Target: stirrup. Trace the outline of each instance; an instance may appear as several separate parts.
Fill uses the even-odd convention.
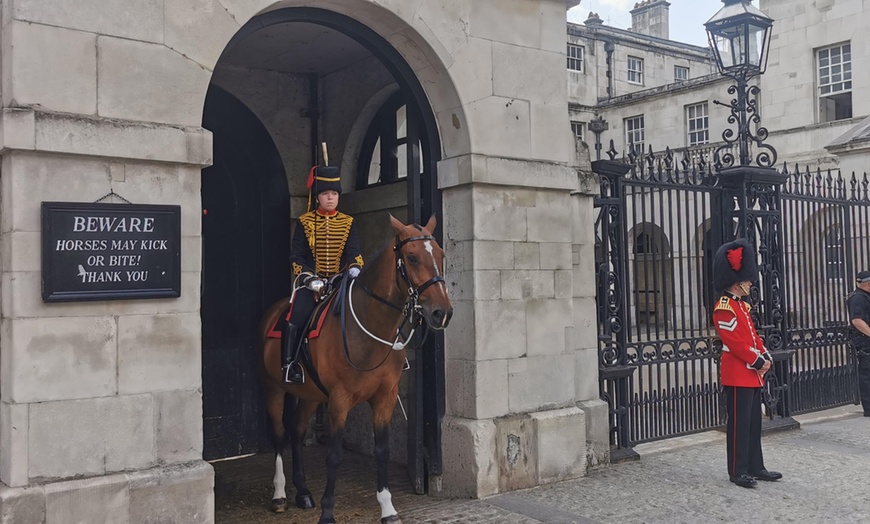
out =
[[[284,368],[283,373],[283,383],[288,384],[301,385],[305,383],[305,377],[304,368],[295,361],[290,363]],[[300,377],[300,380],[291,380],[291,372],[295,367],[298,371],[298,377]]]

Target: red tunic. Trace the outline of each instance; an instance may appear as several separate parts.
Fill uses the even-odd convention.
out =
[[[714,309],[713,318],[717,332],[723,343],[721,362],[721,383],[725,386],[732,386],[756,388],[763,386],[763,376],[757,369],[767,357],[761,357],[767,353],[762,341],[755,328],[749,312],[750,306],[744,301],[727,295],[722,296]]]

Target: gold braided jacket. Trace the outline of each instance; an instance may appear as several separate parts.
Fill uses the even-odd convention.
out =
[[[306,239],[310,252],[313,256],[313,268],[318,275],[329,277],[345,269],[342,265],[342,260],[351,232],[354,218],[349,215],[337,211],[332,214],[310,211],[300,216],[299,220]],[[353,257],[351,263],[346,265],[363,265],[362,256],[358,253],[348,253]],[[292,266],[294,276],[298,274],[304,270],[301,264],[294,262]],[[358,250],[357,241],[354,247]],[[294,240],[294,245],[298,245]]]

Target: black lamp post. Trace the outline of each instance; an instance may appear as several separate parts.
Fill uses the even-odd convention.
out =
[[[756,247],[761,275],[759,286],[753,286],[751,294],[758,307],[752,313],[774,359],[774,372],[765,374],[764,400],[770,416],[780,415],[773,425],[792,427],[797,423],[791,418],[789,403],[790,357],[796,350],[786,348],[785,301],[783,279],[784,274],[781,196],[781,187],[787,177],[773,169],[778,154],[773,147],[763,143],[768,137],[768,130],[761,127],[756,98],[760,91],[757,85],[748,86],[748,80],[763,73],[766,69],[768,48],[773,20],[751,4],[751,0],[723,0],[724,7],[704,25],[720,72],[734,79],[736,84],[729,87],[728,93],[737,96],[728,104],[713,102],[730,108],[729,124],[737,124],[737,131],[728,128],[721,134],[726,143],[714,152],[714,160],[725,195],[719,204],[718,215],[727,217],[723,226],[717,233],[724,242],[734,237],[734,218],[737,224],[737,236],[748,239]],[[738,151],[737,158],[732,150],[736,144]],[[754,155],[750,147],[757,149]]]
[[[734,129],[726,129],[722,136],[726,143],[714,152],[714,160],[718,167],[751,166],[753,161],[760,167],[771,167],[776,163],[777,154],[774,148],[763,143],[769,135],[766,128],[758,126],[755,131],[751,128],[761,122],[755,97],[760,91],[757,85],[748,86],[748,80],[763,73],[766,69],[768,50],[773,20],[751,4],[751,0],[723,0],[724,6],[705,25],[719,71],[735,80],[736,85],[729,87],[728,93],[737,96],[727,105],[714,99],[714,103],[731,108],[730,124],[737,124],[736,138]],[[751,149],[752,145],[760,150],[753,160]],[[732,147],[737,144],[739,157],[735,158]]]

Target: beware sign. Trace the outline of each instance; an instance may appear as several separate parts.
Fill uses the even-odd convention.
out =
[[[55,202],[42,202],[42,295],[45,302],[158,298],[176,298],[180,296],[180,205],[155,205]]]

